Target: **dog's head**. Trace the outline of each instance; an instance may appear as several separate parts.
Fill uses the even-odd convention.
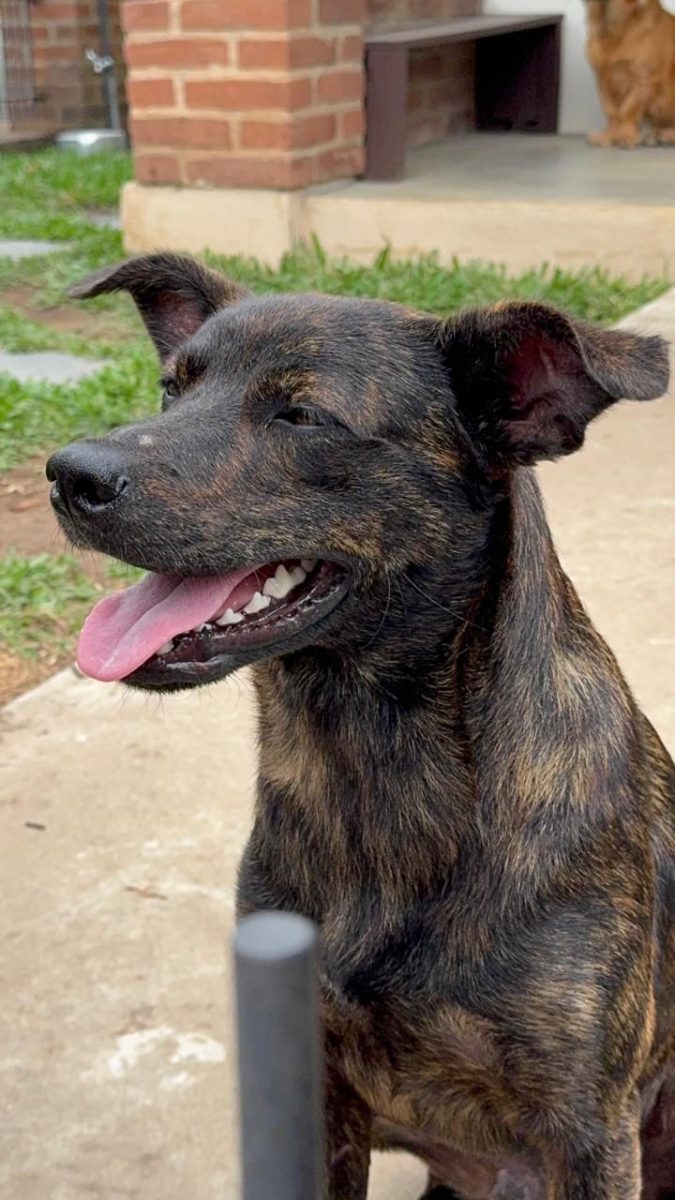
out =
[[[654,0],[586,0],[587,6],[606,28],[607,32],[615,33],[629,22],[641,17],[643,13],[654,7]]]
[[[581,445],[588,422],[619,397],[653,398],[667,387],[667,359],[661,339],[593,329],[540,304],[508,304],[442,321],[385,303],[309,295],[255,297],[188,258],[158,253],[100,271],[73,290],[75,297],[87,297],[122,289],[132,293],[162,362],[163,411],[149,420],[115,430],[104,438],[76,442],[52,456],[47,469],[58,519],[72,541],[147,569],[144,581],[101,602],[85,624],[78,655],[83,669],[98,678],[166,690],[210,682],[249,662],[315,645],[341,647],[375,640],[388,610],[415,618],[415,594],[458,612],[481,571],[490,519],[515,467],[568,453]]]

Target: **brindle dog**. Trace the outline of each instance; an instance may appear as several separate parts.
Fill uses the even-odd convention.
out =
[[[84,667],[98,677],[166,691],[213,681],[251,662],[260,710],[260,774],[254,827],[241,867],[238,910],[283,909],[304,913],[319,925],[327,1048],[328,1200],[365,1200],[371,1147],[405,1147],[425,1160],[432,1173],[426,1200],[666,1200],[675,1196],[675,797],[673,765],[559,566],[531,465],[580,448],[588,422],[621,397],[653,399],[667,386],[667,354],[660,338],[599,330],[539,304],[510,303],[441,321],[385,303],[314,296],[253,297],[189,259],[153,254],[99,272],[74,290],[82,298],[126,288],[133,297],[164,362],[163,413],[56,453],[47,468],[60,521],[75,543],[106,552],[155,573],[126,596],[104,600],[85,626],[79,655]]]

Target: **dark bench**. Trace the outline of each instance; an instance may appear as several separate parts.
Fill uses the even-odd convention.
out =
[[[367,34],[365,39],[367,83],[366,102],[366,179],[393,181],[403,177],[405,165],[408,70],[409,55],[414,50],[440,47],[461,42],[476,41],[475,96],[476,128],[480,130],[514,130],[552,133],[557,131],[560,71],[560,48],[562,15],[476,16],[422,24]]]

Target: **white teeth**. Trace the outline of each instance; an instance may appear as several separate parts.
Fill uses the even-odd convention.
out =
[[[242,613],[231,609],[227,609],[222,616],[217,619],[215,623],[216,625],[223,626],[233,625],[239,623],[244,619]]]
[[[271,603],[271,597],[258,591],[253,596],[246,606],[244,607],[243,612],[247,614],[253,614],[267,608]]]
[[[239,624],[244,620],[244,614],[251,615],[263,611],[269,607],[273,599],[281,600],[302,583],[317,564],[317,559],[302,559],[300,564],[290,569],[283,563],[278,564],[274,576],[266,580],[261,591],[256,591],[243,609],[239,612],[229,608],[219,617],[209,623],[224,627]],[[157,655],[166,655],[174,649],[174,639],[170,639],[156,651]],[[191,632],[198,633],[207,628],[209,622],[196,625]]]
[[[284,564],[279,564],[276,569],[274,577],[269,578],[265,583],[262,590],[264,595],[274,598],[280,599],[286,596],[294,586],[290,575]]]
[[[265,596],[277,599],[283,599],[295,587],[302,583],[306,577],[305,571],[300,567],[294,567],[290,573],[282,562],[277,568],[274,576],[266,581],[262,589]]]

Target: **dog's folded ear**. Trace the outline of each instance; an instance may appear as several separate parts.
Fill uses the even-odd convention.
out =
[[[152,253],[100,269],[72,287],[69,294],[74,299],[84,299],[125,289],[132,295],[161,359],[166,358],[183,342],[190,338],[207,318],[222,308],[245,298],[248,294],[245,289],[206,267],[191,257],[170,253]]]
[[[667,345],[659,336],[640,336],[626,331],[603,330],[537,303],[516,302],[466,313],[450,319],[441,327],[441,342],[461,420],[482,454],[493,466],[524,465],[570,453],[582,446],[588,422],[622,397],[641,400],[657,398],[666,391],[669,375]]]

